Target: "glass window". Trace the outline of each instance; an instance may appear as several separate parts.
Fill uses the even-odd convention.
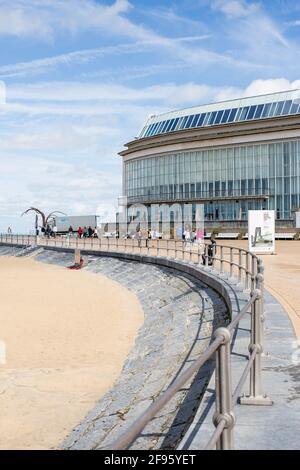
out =
[[[206,126],[210,118],[211,113],[206,113],[205,116],[203,123],[203,126]]]
[[[169,131],[173,131],[176,127],[177,124],[179,120],[179,118],[175,118],[177,119],[174,119],[170,128]]]
[[[254,117],[254,119],[256,119],[260,118],[263,110],[264,106],[265,105],[261,104],[259,106],[258,104]]]
[[[219,124],[223,115],[224,111],[223,110],[218,112],[217,113],[216,118],[214,122],[214,124]]]
[[[160,125],[160,123],[156,123],[153,129],[152,134],[152,135],[156,135],[157,133],[157,131]]]
[[[263,111],[261,115],[262,118],[267,117],[268,117],[269,112],[271,107],[271,103],[267,103],[267,105],[266,103]]]
[[[141,132],[139,138],[145,137],[144,136],[147,129],[147,126],[145,126]]]
[[[244,108],[240,108],[235,120],[236,121],[241,121],[245,120],[249,109],[249,107],[242,107]]]
[[[151,126],[147,126],[144,134],[144,137],[146,137],[149,131],[150,127]]]
[[[159,131],[162,133],[164,133],[169,123],[169,121],[164,121],[164,124],[161,130]]]
[[[189,116],[188,120],[187,120],[185,128],[190,128],[193,120],[195,116],[194,115],[190,115],[192,116]]]
[[[256,106],[251,106],[249,109],[248,115],[247,116],[247,120],[249,120],[253,119],[256,109]]]
[[[283,107],[282,113],[280,114],[285,115],[289,114],[290,109],[292,104],[292,101],[290,100],[288,101],[286,101]]]
[[[275,115],[281,115],[282,110],[285,102],[283,101],[279,102],[278,101],[277,106],[275,112],[274,116]]]
[[[188,116],[184,116],[181,121],[180,121],[178,126],[177,129],[178,130],[184,129],[186,125],[187,119],[188,121]]]
[[[299,103],[295,101],[292,104],[290,111],[290,114],[296,114],[298,111],[299,107]]]
[[[173,125],[174,119],[171,120],[167,122],[169,122],[169,123],[167,127],[166,126],[166,131],[164,132],[169,132],[172,125]]]
[[[197,127],[201,127],[203,125],[204,119],[206,115],[205,113],[202,113],[200,116],[198,121],[196,125]]]
[[[159,126],[157,130],[157,134],[161,133],[161,131],[164,125],[164,121],[161,121]]]
[[[151,124],[148,128],[148,129],[145,135],[147,137],[150,135],[154,126],[154,124]]]
[[[193,118],[191,125],[191,127],[196,127],[198,119],[199,119],[200,115],[201,114],[196,114],[198,115],[194,115]]]
[[[215,112],[212,112],[208,121],[207,124],[210,125],[214,124],[214,121],[217,114],[216,110]]]
[[[236,116],[238,109],[236,108],[234,108],[230,110],[230,114],[227,122],[233,122],[235,120],[235,116]]]
[[[274,115],[277,103],[275,102],[276,103],[272,103],[270,108],[269,115],[267,116],[272,117],[274,116]]]
[[[226,123],[228,119],[229,115],[231,111],[232,110],[228,109],[226,110],[225,110],[221,120],[221,123]]]
[[[184,117],[180,117],[182,118],[179,118],[178,125],[177,123],[176,130],[180,130],[182,125],[182,123],[184,119]]]

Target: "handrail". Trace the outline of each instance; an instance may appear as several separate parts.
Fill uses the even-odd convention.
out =
[[[216,408],[213,418],[215,430],[205,449],[230,449],[234,447],[233,431],[235,423],[235,419],[233,410],[238,401],[242,404],[271,405],[272,401],[263,393],[261,375],[261,363],[263,327],[263,308],[264,270],[262,260],[252,253],[244,249],[225,245],[216,245],[211,253],[206,243],[201,252],[187,250],[187,244],[177,240],[157,240],[151,247],[148,239],[142,247],[142,240],[133,241],[130,245],[126,239],[114,239],[114,243],[101,239],[58,238],[53,239],[33,237],[6,235],[0,234],[0,243],[43,246],[56,246],[89,250],[118,252],[120,248],[127,253],[130,247],[132,253],[136,253],[136,249],[141,255],[162,257],[166,254],[167,258],[174,259],[191,263],[202,264],[205,270],[209,267],[224,276],[224,263],[230,266],[228,274],[231,278],[235,276],[234,268],[237,268],[237,278],[244,289],[248,289],[251,280],[251,288],[249,300],[227,327],[218,328],[214,333],[213,341],[185,372],[180,375],[121,435],[107,447],[111,450],[124,449],[129,447],[155,415],[161,410],[184,384],[211,358],[215,355],[216,362],[215,379],[216,396],[215,400]],[[234,331],[249,309],[251,314],[251,322],[249,352],[248,362],[234,391],[232,393],[231,374],[231,358],[230,345]],[[248,396],[238,398],[249,374],[250,376],[250,392]],[[224,249],[229,249],[229,259],[225,257]],[[219,249],[222,256],[216,256]],[[184,259],[188,252],[189,260]],[[155,249],[155,255],[149,252]],[[233,259],[238,256],[238,263]],[[220,270],[216,269],[219,262]],[[174,248],[169,248],[171,242]]]

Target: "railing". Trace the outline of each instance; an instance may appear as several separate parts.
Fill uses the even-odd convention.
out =
[[[207,245],[171,240],[154,240],[102,239],[94,238],[81,239],[70,237],[42,238],[13,235],[0,235],[0,243],[18,244],[23,246],[34,244],[38,246],[75,248],[85,250],[131,253],[138,253],[145,256],[165,257],[203,266],[204,269],[216,272],[219,276],[228,277],[236,280],[243,289],[250,291],[249,300],[227,327],[218,328],[214,333],[213,341],[197,360],[166,389],[129,428],[118,437],[108,448],[112,450],[128,448],[139,435],[145,427],[194,374],[210,359],[215,355],[215,412],[213,418],[215,430],[205,449],[233,449],[234,445],[233,432],[235,421],[234,408],[236,404],[272,405],[271,399],[263,393],[261,373],[261,365],[263,326],[263,308],[264,270],[262,260],[247,250],[230,246],[218,245],[212,249]],[[232,389],[231,374],[231,342],[234,331],[249,310],[251,314],[251,324],[248,362],[235,389]],[[249,395],[240,397],[241,392],[249,374],[250,386]]]

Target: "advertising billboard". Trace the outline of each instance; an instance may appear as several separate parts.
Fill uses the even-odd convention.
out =
[[[275,253],[275,211],[269,210],[249,210],[248,213],[248,241],[249,251],[255,253]]]

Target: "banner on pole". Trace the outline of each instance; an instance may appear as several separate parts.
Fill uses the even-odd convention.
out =
[[[255,253],[274,253],[275,249],[275,211],[269,210],[249,210],[248,213],[248,241],[249,251]]]

